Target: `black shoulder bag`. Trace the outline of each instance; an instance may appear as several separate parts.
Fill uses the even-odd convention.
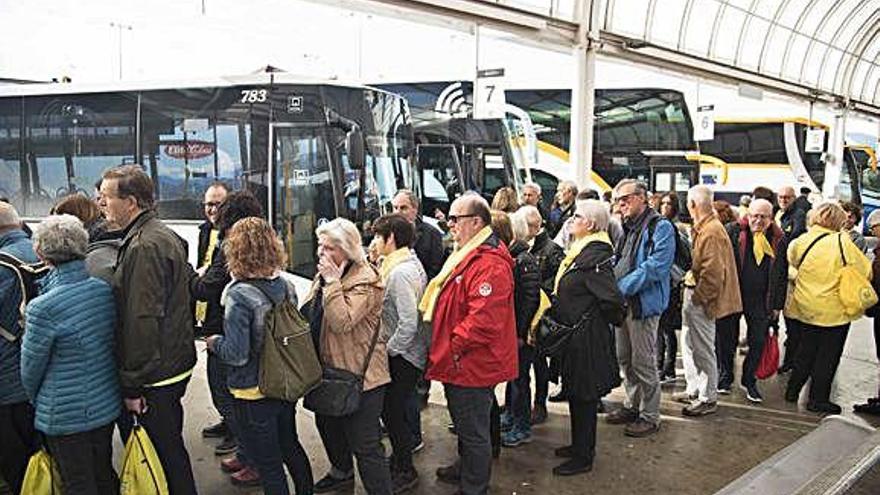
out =
[[[381,324],[373,336],[370,349],[364,360],[363,366],[359,375],[344,369],[324,366],[321,380],[318,386],[304,396],[304,406],[317,414],[335,417],[341,417],[351,415],[359,409],[364,383],[364,376],[367,370],[381,330]]]

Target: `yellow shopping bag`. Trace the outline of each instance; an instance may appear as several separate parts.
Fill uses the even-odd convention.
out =
[[[30,458],[23,482],[21,491],[21,495],[61,495],[61,479],[54,462],[49,454],[42,448]]]
[[[162,466],[147,432],[135,420],[135,424],[127,441],[122,465],[120,495],[169,495],[167,483]]]

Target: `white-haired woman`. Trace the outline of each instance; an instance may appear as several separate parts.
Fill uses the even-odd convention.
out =
[[[558,270],[550,316],[560,324],[578,327],[561,353],[563,394],[569,401],[571,424],[571,444],[555,450],[556,456],[570,459],[552,470],[557,475],[572,475],[590,470],[595,456],[597,410],[599,399],[620,384],[620,380],[611,325],[620,324],[624,316],[624,300],[617,286],[613,271],[614,252],[607,229],[610,219],[607,207],[598,200],[577,201],[571,224],[571,230],[574,240]]]
[[[46,218],[35,230],[33,238],[35,252],[52,270],[41,280],[41,294],[28,304],[21,353],[21,377],[24,388],[35,408],[35,426],[45,437],[49,452],[57,463],[65,493],[113,494],[119,491],[118,480],[112,466],[112,449],[111,438],[115,421],[120,414],[121,402],[114,351],[115,304],[112,291],[108,283],[88,275],[84,261],[88,245],[89,236],[81,221],[72,215],[54,215]]]
[[[313,334],[316,338],[321,360],[325,367],[339,368],[360,375],[366,362],[363,392],[358,410],[349,416],[337,417],[316,414],[316,423],[331,465],[330,472],[315,484],[315,492],[334,491],[354,485],[354,468],[352,455],[357,458],[358,470],[366,491],[371,494],[390,494],[392,490],[390,471],[381,442],[379,419],[383,407],[385,387],[390,381],[386,345],[380,329],[383,300],[383,288],[379,274],[373,266],[366,261],[360,234],[353,223],[343,218],[337,218],[318,227],[315,232],[318,239],[318,274],[313,283],[308,300],[308,313]]]

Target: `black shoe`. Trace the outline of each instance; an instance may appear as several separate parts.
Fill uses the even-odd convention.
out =
[[[460,466],[457,462],[452,465],[437,468],[436,473],[437,479],[442,482],[457,485],[460,480]]]
[[[568,446],[560,447],[554,450],[554,456],[561,458],[571,458],[575,457],[574,448],[570,445]]]
[[[544,423],[547,419],[548,414],[547,411],[546,406],[539,404],[534,406],[531,416],[531,424],[536,425]]]
[[[419,477],[414,468],[409,468],[411,469],[396,472],[392,479],[392,494],[397,495],[403,493],[415,487],[418,483]]]
[[[741,388],[746,392],[746,396],[749,401],[753,403],[763,403],[763,397],[755,383],[750,385],[741,385]]]
[[[565,402],[569,399],[561,392],[558,393],[558,394],[550,396],[548,399],[549,402]]]
[[[842,410],[840,406],[834,403],[830,402],[809,402],[807,406],[807,411],[825,414],[841,414]]]
[[[785,401],[794,403],[798,402],[799,397],[800,393],[800,389],[796,391],[791,389],[786,389],[786,391],[784,395],[784,399]]]
[[[345,489],[350,489],[354,487],[354,474],[351,475],[345,478],[334,478],[329,473],[313,485],[313,493],[324,493],[338,491]]]
[[[203,428],[201,433],[203,438],[222,438],[228,436],[230,432],[228,426],[222,419],[221,421],[213,425]]]
[[[220,444],[215,447],[215,455],[219,456],[223,456],[237,452],[238,447],[237,440],[232,436],[227,436]]]
[[[857,404],[853,406],[854,412],[859,413],[876,415],[880,415],[880,400],[873,398],[869,398],[866,403],[862,404]]]
[[[789,364],[784,364],[776,371],[780,374],[785,374],[791,372],[793,369],[793,365]]]
[[[589,472],[592,468],[592,462],[581,458],[573,458],[555,467],[552,471],[554,475],[561,476],[569,476],[577,474]]]
[[[455,426],[453,422],[449,422],[451,423],[448,423],[447,428],[450,433],[454,435],[457,435],[457,431]]]

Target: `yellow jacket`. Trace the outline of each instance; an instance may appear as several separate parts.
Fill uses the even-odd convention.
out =
[[[808,324],[825,327],[839,326],[852,320],[845,312],[838,296],[839,275],[843,265],[840,248],[841,244],[848,265],[852,265],[869,280],[871,279],[871,265],[869,260],[851,240],[849,235],[814,225],[805,233],[792,241],[789,245],[787,254],[790,267],[795,268],[797,273],[794,283],[790,285],[790,290],[785,309],[785,315]],[[815,244],[803,261],[802,266],[798,266],[805,251],[814,240],[825,232],[829,234]]]

